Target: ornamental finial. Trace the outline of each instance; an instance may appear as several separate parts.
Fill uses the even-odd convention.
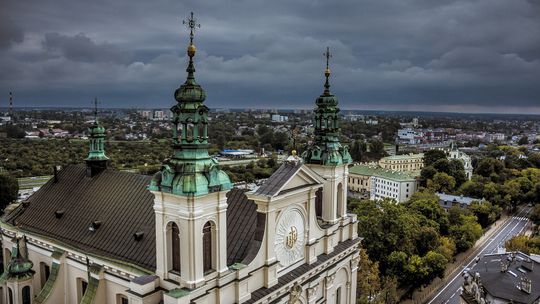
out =
[[[195,29],[201,27],[200,25],[194,17],[193,11],[192,13],[191,11],[190,15],[187,20],[183,20],[183,24],[185,24],[190,30],[190,43],[188,47],[188,55],[189,57],[193,57],[195,55],[196,49],[195,45],[193,44],[194,34]]]
[[[97,120],[98,114],[98,100],[96,96],[94,99],[94,123],[97,124],[98,118]]]
[[[324,93],[326,94],[330,94],[329,87],[330,89],[329,78],[329,77],[331,73],[329,67],[329,61],[332,56],[329,50],[329,49],[328,45],[326,51],[323,55],[326,57],[326,61],[325,78],[326,78],[325,85],[324,84],[325,89]]]

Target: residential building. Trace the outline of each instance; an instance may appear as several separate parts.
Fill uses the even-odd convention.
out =
[[[471,269],[467,271],[463,274],[464,281],[460,299],[460,303],[464,304],[503,303],[513,303],[534,304],[540,302],[540,289],[538,285],[540,281],[540,264],[537,259],[522,252],[497,253],[495,254],[486,254],[480,257]]]
[[[411,154],[396,155],[384,157],[379,160],[379,166],[384,169],[387,169],[397,171],[420,171],[424,166],[423,158],[424,154],[422,153],[415,154],[409,153]]]
[[[330,93],[328,63],[325,73],[326,80],[324,93],[317,98],[317,109],[314,114],[316,139],[303,156],[303,160],[294,154],[257,189],[249,192],[234,188],[226,172],[220,169],[220,163],[208,154],[208,108],[204,103],[206,93],[195,79],[193,32],[194,20],[190,15],[191,37],[187,52],[189,59],[186,81],[174,93],[176,104],[172,107],[173,119],[172,156],[163,161],[161,168],[153,177],[118,171],[110,167],[104,148],[105,130],[96,118],[90,128],[89,153],[84,165],[67,165],[27,200],[2,217],[2,248],[5,270],[0,280],[1,302],[17,304],[35,303],[46,304],[97,303],[103,304],[316,303],[355,303],[360,240],[358,236],[356,215],[347,213],[346,194],[350,156],[346,148],[339,141],[337,97]]]
[[[421,143],[423,138],[423,134],[422,131],[411,128],[403,128],[398,130],[398,142],[408,144],[416,144]]]
[[[468,208],[474,200],[475,201],[484,201],[484,199],[479,199],[470,197],[451,195],[443,193],[436,193],[440,200],[439,201],[440,205],[445,209],[449,209],[453,207],[454,206],[458,206],[463,209],[464,208]]]
[[[402,172],[385,169],[375,165],[356,165],[349,169],[349,178],[350,184],[348,190],[362,194],[360,195],[369,193],[369,198],[375,200],[387,198],[393,199],[400,203],[409,200],[412,194],[418,190],[418,182],[415,175],[408,172]]]
[[[288,117],[286,116],[281,115],[277,114],[273,114],[271,117],[272,121],[275,122],[286,122],[288,121]]]

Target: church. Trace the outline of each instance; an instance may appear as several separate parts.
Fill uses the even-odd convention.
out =
[[[23,203],[5,214],[1,218],[2,252],[5,269],[0,279],[0,303],[11,304],[119,304],[302,303],[352,304],[356,302],[356,285],[360,243],[356,216],[347,212],[348,164],[352,161],[347,148],[339,143],[339,111],[337,97],[330,93],[328,53],[323,94],[317,98],[314,113],[314,141],[300,157],[294,152],[268,180],[255,190],[249,191],[234,188],[226,172],[220,169],[219,162],[209,155],[208,118],[209,108],[203,104],[207,95],[195,79],[195,58],[194,29],[196,24],[192,14],[187,22],[190,29],[190,41],[187,49],[188,61],[186,81],[174,92],[172,153],[153,177],[116,170],[110,166],[104,145],[106,134],[97,117],[89,129],[89,156],[79,165],[68,165],[54,173],[54,177]]]

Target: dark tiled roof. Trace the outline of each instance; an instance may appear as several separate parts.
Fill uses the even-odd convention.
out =
[[[152,177],[108,169],[91,178],[86,176],[86,165],[76,165],[66,167],[58,173],[58,183],[52,179],[38,190],[24,205],[22,210],[15,210],[14,216],[9,215],[6,220],[24,230],[42,235],[72,246],[89,253],[125,261],[149,269],[155,269],[155,223],[153,205],[153,195],[145,189]],[[101,225],[94,232],[89,229],[94,221],[100,221]],[[143,232],[144,236],[137,242],[132,235],[137,232]],[[54,213],[63,209],[63,214],[59,219]]]
[[[254,303],[260,300],[279,289],[297,279],[314,268],[320,265],[344,251],[356,245],[360,242],[360,238],[352,240],[348,240],[341,242],[336,246],[335,245],[333,253],[319,255],[316,262],[312,264],[304,264],[285,274],[279,277],[277,284],[269,288],[264,287],[254,291],[251,295],[251,299],[245,302],[245,304]],[[312,276],[316,277],[317,275]]]
[[[242,190],[236,189],[232,189],[227,195],[228,208],[227,211],[227,251],[228,259],[227,264],[231,265],[235,263],[249,264],[254,256],[250,253],[250,249],[258,250],[264,233],[264,226],[265,216],[257,213],[257,206],[253,201],[248,199]],[[263,229],[257,229],[258,227]]]
[[[508,258],[512,255],[506,254],[484,255],[470,271],[471,274],[479,273],[482,284],[489,294],[495,297],[509,301],[511,300],[515,303],[536,303],[540,296],[540,263],[530,260],[528,256],[519,252],[515,254],[515,258],[511,263]],[[529,294],[517,288],[520,284],[521,277],[530,278],[532,285],[532,292]],[[507,272],[501,272],[501,261],[510,262]]]
[[[21,229],[56,240],[85,252],[130,263],[152,271],[155,270],[156,256],[155,233],[154,196],[146,188],[152,177],[108,169],[91,178],[86,176],[86,166],[82,165],[67,166],[58,173],[58,183],[52,179],[26,201],[2,220],[17,226]],[[227,216],[228,260],[230,264],[238,262],[249,263],[253,257],[253,253],[258,251],[264,230],[264,217],[257,213],[255,203],[247,199],[242,190],[234,189],[229,192],[227,201],[228,205]],[[101,225],[93,232],[88,229],[94,221],[100,221]],[[143,238],[137,241],[134,237],[135,232],[144,232]],[[55,212],[63,209],[63,215],[58,219]]]
[[[285,184],[302,166],[302,162],[295,163],[291,162],[284,162],[281,167],[268,178],[265,183],[260,186],[255,192],[255,194],[262,195],[273,196],[279,193],[279,191]]]

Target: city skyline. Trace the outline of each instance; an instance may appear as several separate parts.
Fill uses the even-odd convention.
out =
[[[436,4],[420,0],[407,3],[380,1],[376,3],[353,1],[336,4],[309,1],[293,3],[237,2],[224,4],[212,1],[202,1],[135,3],[118,1],[113,4],[98,1],[92,3],[57,0],[52,2],[10,3],[0,14],[0,64],[5,68],[0,75],[0,107],[7,105],[9,91],[14,91],[16,106],[41,106],[88,107],[94,96],[98,96],[106,107],[168,107],[174,103],[172,92],[182,82],[187,62],[185,47],[189,35],[181,23],[193,10],[202,26],[195,39],[198,51],[195,61],[198,81],[208,93],[207,105],[216,108],[263,108],[270,104],[275,108],[312,108],[313,100],[323,91],[325,59],[322,55],[328,45],[334,55],[331,62],[331,91],[338,96],[341,108],[355,110],[404,110],[408,111],[518,113],[539,114],[540,32],[539,3],[534,1],[446,1]]]

